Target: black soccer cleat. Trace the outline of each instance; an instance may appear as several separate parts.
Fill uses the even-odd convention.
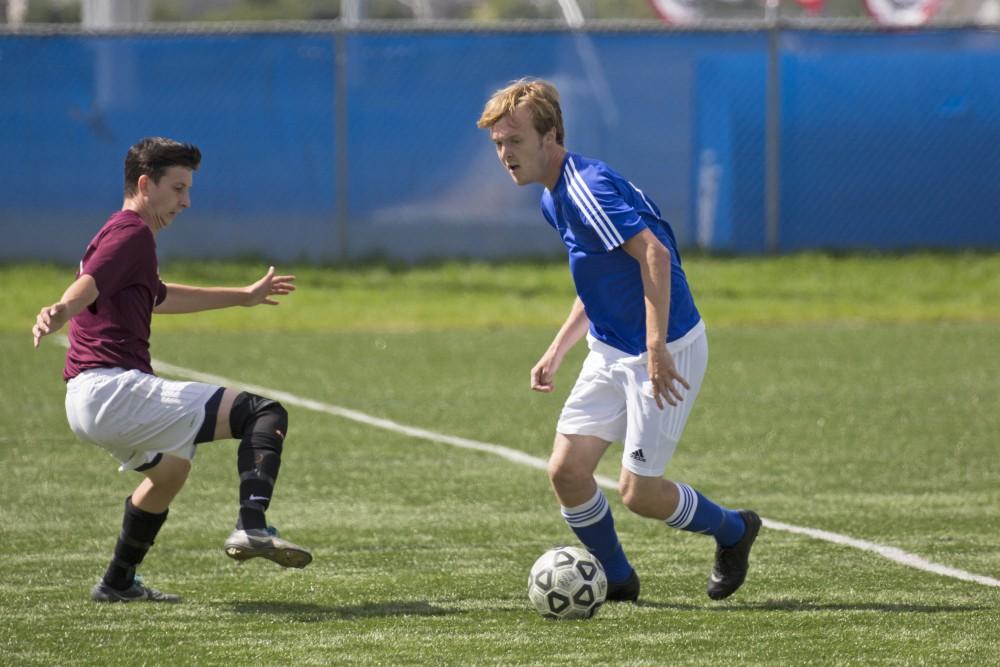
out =
[[[746,525],[745,533],[738,543],[729,547],[717,546],[714,565],[708,581],[707,594],[712,600],[721,600],[730,596],[744,583],[749,567],[749,553],[762,525],[760,517],[754,512],[750,510],[740,510],[739,513]]]
[[[637,601],[640,590],[640,583],[639,578],[634,568],[629,576],[625,581],[614,583],[609,582],[606,595],[606,601],[613,602],[633,602]]]
[[[122,590],[113,588],[102,580],[95,585],[91,592],[91,600],[98,602],[133,602],[140,601],[153,602],[176,603],[182,601],[179,595],[163,593],[155,589],[145,586],[141,578],[137,574],[130,588]]]

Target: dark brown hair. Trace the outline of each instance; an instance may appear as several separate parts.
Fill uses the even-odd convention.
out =
[[[137,191],[139,177],[143,175],[149,176],[157,184],[167,169],[173,166],[179,166],[197,170],[201,159],[200,150],[192,144],[181,143],[164,137],[146,137],[130,148],[125,160],[124,174],[125,178],[124,185],[126,198],[135,195]]]

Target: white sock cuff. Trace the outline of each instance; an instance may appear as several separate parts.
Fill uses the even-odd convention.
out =
[[[690,524],[694,516],[698,501],[697,493],[687,484],[675,482],[679,494],[679,498],[677,506],[674,513],[664,521],[669,526],[679,529],[684,529]]]
[[[571,527],[580,528],[592,525],[600,521],[610,510],[607,500],[599,487],[594,496],[588,501],[578,506],[569,508],[562,506],[561,511],[562,515],[566,521]]]

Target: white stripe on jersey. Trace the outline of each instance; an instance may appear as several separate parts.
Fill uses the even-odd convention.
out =
[[[642,190],[637,187],[630,181],[628,181],[629,185],[639,194],[650,213],[655,214],[655,210],[650,203],[646,198]]]
[[[572,158],[568,158],[565,173],[569,190],[578,206],[601,236],[607,249],[611,250],[623,244],[624,240],[596,199],[586,183],[575,167]]]
[[[596,232],[608,251],[614,248],[613,239],[611,239],[602,225],[598,224],[596,220],[597,214],[586,198],[579,184],[576,180],[569,166],[571,158],[567,162],[567,166],[564,171],[564,176],[567,183],[567,190],[579,210],[588,223]]]
[[[594,196],[588,185],[579,173],[571,158],[567,160],[567,165],[571,183],[575,183],[580,197],[586,202],[591,215],[591,221],[595,227],[600,227],[603,231],[605,236],[611,241],[610,245],[606,243],[607,249],[610,250],[622,244],[624,240]]]
[[[608,251],[615,247],[613,243],[607,236],[602,227],[595,222],[593,213],[589,208],[578,191],[578,187],[567,174],[567,189],[572,199],[586,221],[595,231]]]

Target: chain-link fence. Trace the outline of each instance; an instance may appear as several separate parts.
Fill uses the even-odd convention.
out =
[[[569,149],[606,160],[655,199],[683,243],[731,253],[811,248],[1000,247],[1000,150],[1000,33],[970,26],[919,32],[887,32],[865,29],[828,31],[786,22],[722,23],[690,30],[645,23],[614,23],[574,30],[549,22],[506,24],[488,29],[469,23],[364,23],[357,27],[311,23],[150,26],[106,32],[39,29],[0,32],[0,226],[5,234],[0,260],[77,260],[83,246],[121,199],[122,161],[128,146],[145,135],[163,135],[197,143],[206,157],[195,179],[194,204],[159,241],[161,256],[226,257],[257,255],[283,260],[337,261],[375,256],[403,259],[555,255],[562,246],[538,213],[539,187],[517,188],[499,166],[486,134],[474,124],[489,93],[521,75],[549,78],[561,89]]]

